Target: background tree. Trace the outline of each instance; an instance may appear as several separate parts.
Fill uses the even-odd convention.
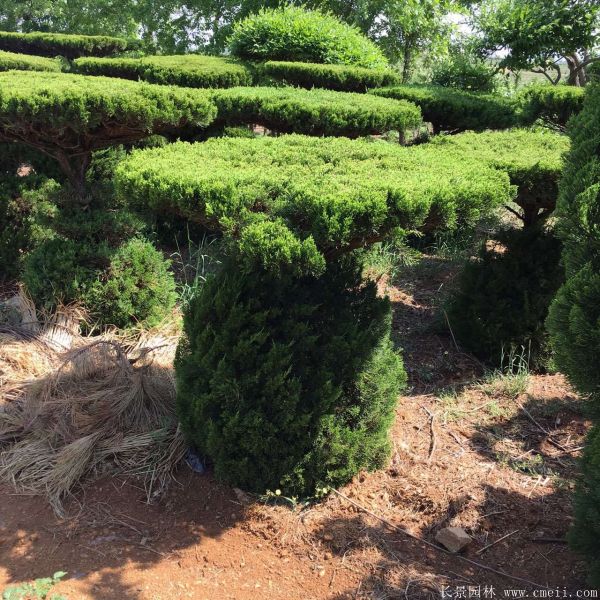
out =
[[[481,49],[488,57],[499,52],[507,52],[506,56],[500,61],[500,66],[515,70],[530,69],[543,74],[553,83],[561,81],[561,62],[566,61],[569,69],[568,83],[572,85],[584,85],[587,81],[586,69],[595,59],[593,53],[599,43],[600,5],[596,0],[487,0],[473,8],[473,24],[482,37]]]

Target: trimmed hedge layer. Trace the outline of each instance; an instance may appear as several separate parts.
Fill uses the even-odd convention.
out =
[[[256,60],[274,60],[353,65],[369,68],[384,68],[387,64],[387,60],[379,47],[361,33],[358,29],[340,21],[334,16],[293,6],[277,9],[265,9],[236,23],[229,41],[231,53],[243,59]]]
[[[61,72],[61,64],[56,60],[50,58],[0,51],[0,71],[17,70],[38,71]]]
[[[252,85],[252,76],[249,70],[241,64],[227,58],[198,55],[175,55],[171,56],[152,56],[141,58],[80,58],[75,61],[75,67],[78,72],[86,75],[105,76],[136,80],[142,80],[152,83],[173,85],[197,88],[222,88],[248,85]]]
[[[62,56],[70,60],[84,56],[108,56],[131,49],[137,46],[136,42],[120,38],[104,36],[93,36],[35,32],[30,33],[0,32],[0,50],[49,57]]]
[[[212,229],[225,231],[236,243],[245,259],[274,271],[286,264],[300,273],[319,273],[324,269],[325,261],[383,238],[395,227],[410,229],[438,227],[452,228],[459,222],[472,222],[485,212],[510,199],[511,191],[508,176],[484,163],[475,155],[470,159],[448,148],[431,145],[407,148],[398,145],[340,138],[315,138],[292,135],[273,138],[242,139],[223,138],[195,144],[177,143],[158,149],[135,152],[116,169],[116,186],[122,196],[150,209],[177,212]]]
[[[326,135],[356,137],[397,129],[402,131],[419,126],[421,122],[420,110],[413,104],[405,101],[399,101],[361,94],[352,94],[319,89],[309,90],[294,88],[242,87],[212,92],[212,98],[218,109],[217,122],[222,125],[257,124],[280,133],[298,133],[320,136]]]
[[[518,117],[515,103],[509,99],[490,94],[478,94],[465,91],[437,86],[411,85],[402,85],[389,88],[374,89],[371,93],[379,96],[401,100],[407,100],[414,103],[421,108],[424,121],[431,122],[436,132],[443,131],[460,131],[471,130],[480,131],[488,129],[506,129],[518,124]]]
[[[508,174],[512,185],[517,186],[514,201],[521,208],[520,217],[526,226],[530,226],[548,217],[555,209],[558,195],[558,186],[564,164],[564,154],[570,149],[570,140],[565,136],[546,131],[532,131],[518,129],[510,131],[475,133],[465,133],[454,136],[441,136],[433,138],[430,144],[447,148],[468,158],[477,156],[481,161]]]
[[[0,74],[0,141],[17,141],[45,151],[56,159],[74,187],[81,189],[92,151],[122,143],[133,142],[158,132],[175,130],[186,125],[198,126],[209,125],[217,111],[204,91],[179,88],[170,88],[115,79],[66,74],[12,71]]]
[[[522,120],[527,123],[532,123],[539,119],[549,124],[564,128],[571,117],[581,111],[583,107],[585,91],[581,87],[562,85],[543,85],[531,85],[523,89],[518,96],[518,101],[522,107]]]
[[[261,74],[288,85],[310,89],[314,87],[340,91],[364,93],[370,89],[399,84],[401,79],[394,71],[387,69],[372,69],[361,67],[342,65],[330,65],[300,62],[268,61],[259,67]]]

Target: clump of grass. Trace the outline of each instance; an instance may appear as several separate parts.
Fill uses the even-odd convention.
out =
[[[518,348],[512,348],[506,354],[503,348],[501,359],[501,367],[490,374],[486,379],[481,386],[481,390],[489,396],[498,395],[514,399],[526,392],[529,383],[530,375],[529,361],[530,357],[530,351],[524,347]]]
[[[365,253],[364,262],[364,269],[367,275],[376,280],[378,280],[385,276],[390,280],[394,280],[399,274],[402,268],[412,267],[418,264],[421,254],[419,251],[409,246],[402,240],[394,240],[375,244]]]
[[[67,573],[62,571],[57,571],[52,577],[38,578],[33,582],[10,587],[4,590],[1,600],[67,600],[63,595],[49,595],[53,587],[65,577]]]
[[[517,472],[533,477],[539,477],[554,476],[555,474],[552,469],[547,466],[541,454],[535,454],[517,457],[513,457],[505,453],[496,453],[496,458],[501,465],[506,466]]]

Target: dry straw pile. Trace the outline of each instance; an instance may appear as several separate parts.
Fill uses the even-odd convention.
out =
[[[171,478],[174,468],[183,458],[185,447],[175,414],[175,390],[172,364],[178,336],[173,324],[126,336],[113,332],[91,338],[78,334],[81,313],[75,309],[65,309],[48,319],[38,320],[33,305],[21,293],[9,302],[21,316],[19,324],[0,324],[0,477],[11,482],[21,492],[46,495],[56,511],[62,513],[64,500],[84,479],[106,473],[132,474],[144,477],[149,500],[160,494]]]

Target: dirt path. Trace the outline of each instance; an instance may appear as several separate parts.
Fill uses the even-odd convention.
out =
[[[69,577],[54,589],[68,599],[159,600],[186,598],[208,599],[439,598],[442,586],[494,587],[498,597],[504,589],[525,589],[529,587],[448,556],[392,530],[336,495],[319,505],[297,510],[255,502],[214,481],[211,476],[197,476],[184,466],[166,497],[148,507],[145,494],[134,482],[107,478],[89,486],[70,503],[70,519],[58,520],[41,498],[12,495],[9,487],[3,486],[0,516],[0,588],[65,570]],[[562,541],[571,519],[570,496],[578,453],[587,425],[578,410],[578,401],[561,376],[533,376],[528,379],[497,378],[486,383],[476,381],[482,374],[478,362],[457,350],[448,332],[431,328],[433,307],[454,276],[451,268],[431,258],[389,289],[394,306],[394,328],[397,339],[402,340],[412,389],[399,402],[393,434],[393,455],[387,470],[359,476],[341,492],[369,510],[420,537],[432,541],[438,528],[449,525],[463,526],[474,539],[464,555],[498,570],[551,587],[584,588],[583,566]]]

